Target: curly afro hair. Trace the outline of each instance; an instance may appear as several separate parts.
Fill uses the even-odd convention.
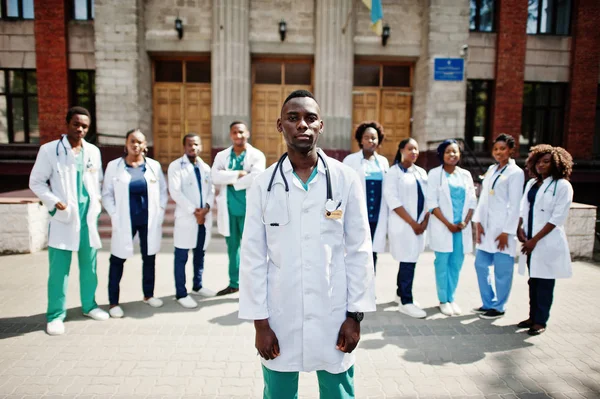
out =
[[[357,141],[360,148],[362,148],[362,138],[364,133],[367,128],[374,128],[377,132],[379,146],[384,139],[385,135],[384,133],[384,129],[382,125],[375,121],[365,121],[358,125],[355,132],[355,138]]]
[[[540,158],[547,154],[551,154],[551,162],[552,166],[551,173],[552,178],[556,180],[563,178],[564,179],[569,180],[573,169],[573,160],[571,155],[562,147],[556,147],[546,144],[541,144],[531,148],[529,155],[526,161],[526,167],[530,175],[541,181],[542,177],[536,172],[536,164]]]

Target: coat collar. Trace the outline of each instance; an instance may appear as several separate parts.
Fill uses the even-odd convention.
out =
[[[283,161],[283,165],[282,165],[284,173],[288,173],[292,171],[293,169],[292,165],[289,159],[289,157],[285,157],[287,158]],[[325,167],[323,163],[323,161],[322,163],[318,157],[317,164],[317,169],[319,173],[324,174],[325,174]],[[328,162],[328,158],[326,154],[319,148],[318,151],[325,161]]]

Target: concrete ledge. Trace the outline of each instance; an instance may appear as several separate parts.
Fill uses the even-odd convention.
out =
[[[47,246],[48,224],[49,215],[47,209],[37,198],[17,197],[5,197],[0,199],[0,254],[21,253],[31,253],[39,251],[43,249]]]
[[[595,237],[596,211],[597,212],[596,206],[594,206],[578,203],[573,203],[570,209],[569,216],[565,225],[565,232],[566,232],[572,259],[575,260],[592,260],[594,247]]]

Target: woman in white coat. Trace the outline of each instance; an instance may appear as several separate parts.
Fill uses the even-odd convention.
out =
[[[521,216],[518,232],[518,238],[523,244],[519,264],[519,272],[525,275],[526,265],[529,272],[529,291],[530,303],[529,318],[519,323],[518,328],[528,328],[528,335],[538,335],[545,331],[553,299],[555,278],[569,278],[572,274],[570,253],[564,227],[573,198],[573,190],[569,180],[572,170],[573,163],[571,155],[563,148],[546,145],[539,145],[532,148],[526,164],[530,175],[536,176],[527,183],[521,204]]]
[[[133,256],[133,236],[139,234],[143,263],[143,284],[144,302],[153,307],[163,306],[162,300],[154,297],[155,267],[155,255],[159,252],[162,236],[162,224],[168,199],[166,183],[160,163],[144,156],[146,149],[146,138],[139,129],[128,131],[126,137],[126,155],[110,162],[107,166],[102,193],[102,203],[112,219],[111,251],[108,287],[111,317],[121,318],[125,314],[119,304],[119,286],[123,271],[125,260]]]
[[[461,314],[461,308],[454,302],[456,289],[465,254],[472,251],[472,237],[471,220],[476,204],[476,196],[472,178],[470,172],[457,166],[461,155],[460,149],[456,140],[446,140],[437,147],[437,154],[442,164],[429,172],[426,200],[428,208],[432,214],[430,219],[428,235],[430,248],[435,252],[435,267],[437,292],[440,305],[440,311],[444,314],[449,316]]]
[[[506,134],[500,134],[494,141],[492,154],[497,163],[490,166],[484,177],[480,199],[473,217],[476,228],[476,252],[475,265],[482,302],[482,306],[473,310],[485,319],[495,319],[503,316],[512,286],[514,263],[516,251],[516,235],[520,213],[519,209],[524,186],[524,173],[511,157],[515,144],[514,138]],[[494,266],[495,293],[490,274],[490,266]]]
[[[377,257],[377,252],[383,252],[385,249],[385,243],[387,223],[387,216],[388,212],[386,208],[382,193],[383,189],[383,183],[385,175],[389,169],[389,164],[388,159],[376,153],[384,138],[384,129],[377,121],[362,122],[357,128],[355,132],[355,138],[359,145],[360,150],[347,156],[342,162],[354,169],[359,175],[362,187],[366,197],[371,237],[373,241],[373,260],[374,266],[376,269]]]
[[[419,152],[418,144],[414,139],[408,138],[400,142],[394,165],[390,169],[385,179],[383,192],[385,201],[389,210],[387,231],[389,236],[391,256],[399,263],[399,269],[397,277],[397,295],[399,299],[399,311],[415,318],[426,318],[426,312],[414,304],[412,290],[416,263],[425,246],[425,233],[430,215],[425,208],[425,194],[427,187],[427,174],[423,169],[415,165]]]

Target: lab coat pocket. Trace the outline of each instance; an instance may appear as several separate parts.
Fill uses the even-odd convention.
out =
[[[63,210],[56,209],[56,211],[52,217],[52,219],[56,220],[58,222],[66,224],[70,223],[72,218],[72,214],[71,210],[73,206],[71,205],[67,205],[67,209]]]

